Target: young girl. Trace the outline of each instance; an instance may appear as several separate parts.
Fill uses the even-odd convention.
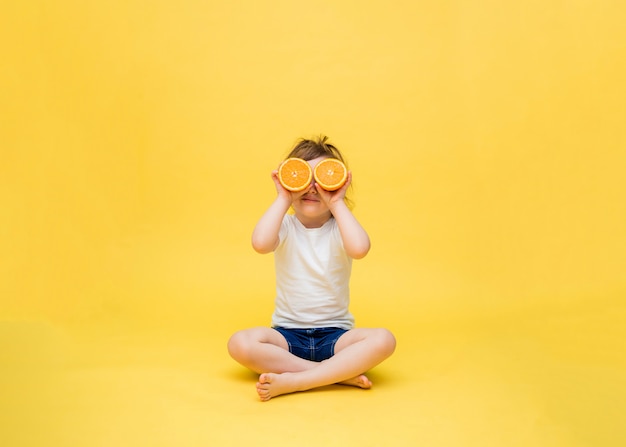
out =
[[[263,402],[280,395],[338,383],[368,389],[373,385],[364,373],[390,356],[395,348],[395,338],[388,330],[380,328],[354,328],[354,319],[349,310],[349,282],[352,260],[363,258],[371,248],[368,235],[346,204],[346,195],[352,176],[349,171],[346,184],[337,191],[328,192],[314,182],[302,192],[291,192],[282,187],[276,170],[271,173],[277,191],[277,197],[257,223],[252,235],[252,247],[261,254],[275,252],[276,290],[275,309],[272,319],[272,328],[260,327],[239,331],[229,339],[228,348],[230,355],[242,365],[260,374],[256,387],[260,398]],[[344,161],[342,155],[325,137],[314,140],[301,139],[287,157],[301,157],[313,167],[325,158],[336,158]],[[286,214],[292,207],[295,214]]]

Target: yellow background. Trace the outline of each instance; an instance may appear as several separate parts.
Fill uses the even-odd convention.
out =
[[[0,12],[0,445],[11,446],[389,445],[398,446],[624,446],[623,418],[626,411],[626,180],[626,8],[618,1],[320,1],[56,1],[3,2]],[[248,242],[253,225],[275,194],[269,175],[297,138],[325,133],[346,155],[354,173],[356,213],[373,238],[372,252],[353,267],[353,311],[360,326],[387,326],[399,339],[395,355],[370,373],[375,385],[371,392],[336,386],[259,403],[254,392],[255,377],[234,363],[225,352],[226,339],[238,328],[269,324],[273,294],[273,258],[254,254]]]

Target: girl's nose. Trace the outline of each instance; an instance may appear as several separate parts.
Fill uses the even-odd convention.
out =
[[[312,193],[317,194],[317,191],[315,186],[316,184],[315,180],[312,180],[308,188],[308,193]]]

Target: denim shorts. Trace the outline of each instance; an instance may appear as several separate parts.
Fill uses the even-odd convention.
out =
[[[289,329],[278,327],[274,327],[274,329],[281,333],[286,340],[288,344],[290,352],[298,357],[311,361],[320,362],[333,356],[335,345],[340,336],[347,332],[348,330],[334,327],[303,329]]]

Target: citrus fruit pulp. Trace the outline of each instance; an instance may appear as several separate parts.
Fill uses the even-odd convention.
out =
[[[315,167],[314,172],[314,176],[316,183],[320,185],[324,189],[330,191],[334,191],[341,188],[345,183],[347,179],[347,168],[340,160],[332,158],[328,158],[319,162]]]
[[[278,177],[280,182],[284,188],[290,191],[295,192],[301,191],[307,188],[310,184],[313,176],[311,167],[305,160],[298,158],[288,158],[280,164],[278,171]]]

